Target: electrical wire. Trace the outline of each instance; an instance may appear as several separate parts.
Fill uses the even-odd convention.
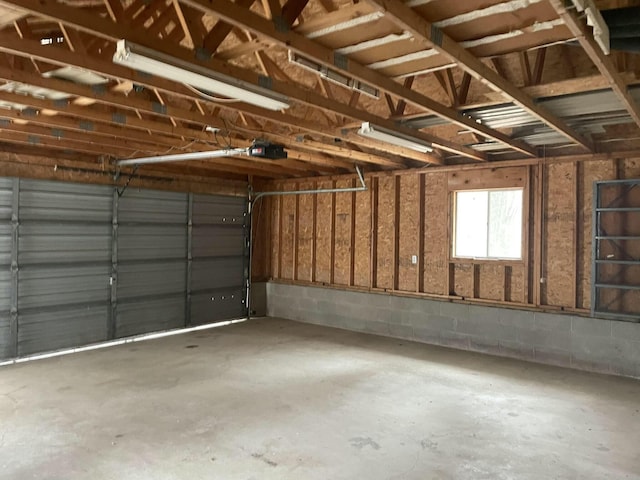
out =
[[[188,84],[182,84],[187,88],[193,92],[204,98],[215,102],[228,103],[236,103],[241,101],[238,99],[218,97],[208,94]]]

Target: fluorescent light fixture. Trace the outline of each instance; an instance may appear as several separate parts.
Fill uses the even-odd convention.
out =
[[[383,142],[410,149],[423,153],[434,152],[431,144],[416,138],[376,126],[373,125],[368,122],[364,122],[361,126],[357,133],[362,136]]]
[[[226,97],[234,99],[274,111],[285,109],[289,107],[288,98],[265,87],[257,86],[211,70],[198,65],[183,61],[145,47],[134,44],[125,40],[119,40],[113,59],[114,63],[156,76],[183,83],[202,90]]]
[[[209,151],[192,152],[176,154],[172,154],[148,157],[127,159],[118,161],[117,164],[121,166],[126,166],[150,164],[185,161],[210,159],[211,158],[220,158],[236,156],[249,156],[249,149],[245,148],[236,148],[234,149],[228,149]]]
[[[295,53],[289,50],[289,61],[307,70],[320,75],[322,77],[336,84],[349,89],[354,90],[376,99],[380,99],[380,93],[378,89],[365,83],[354,79],[336,70],[331,69]]]

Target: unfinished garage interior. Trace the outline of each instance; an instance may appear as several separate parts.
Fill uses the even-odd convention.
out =
[[[640,479],[640,5],[639,0],[83,0],[0,0],[0,479],[547,479]]]

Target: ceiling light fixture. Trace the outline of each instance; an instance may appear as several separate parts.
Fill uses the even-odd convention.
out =
[[[305,69],[317,74],[326,79],[338,85],[357,91],[370,97],[376,99],[380,99],[380,91],[376,88],[363,82],[354,79],[338,71],[326,67],[311,60],[299,55],[292,51],[289,51],[289,61]]]
[[[368,122],[364,122],[361,126],[357,133],[362,136],[383,142],[410,149],[423,153],[429,153],[434,151],[431,144],[416,138],[373,125]]]
[[[289,108],[288,98],[275,92],[264,86],[258,86],[167,55],[139,45],[134,44],[125,40],[119,40],[113,59],[114,63],[153,75],[186,84],[201,90],[237,100],[274,111]]]

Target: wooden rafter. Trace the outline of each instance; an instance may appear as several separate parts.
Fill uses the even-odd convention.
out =
[[[108,77],[128,80],[133,83],[153,89],[157,88],[161,91],[205,104],[210,104],[209,100],[204,100],[186,88],[164,79],[141,74],[135,71],[96,59],[78,55],[73,52],[57,49],[45,48],[35,41],[16,40],[9,37],[0,37],[0,51],[41,59],[60,65],[70,65],[89,70]],[[286,114],[278,112],[274,112],[249,105],[242,105],[241,110],[255,117],[264,119],[300,130],[321,135],[331,139],[341,135],[332,128],[324,128],[312,122]],[[224,122],[218,120],[216,115],[208,115],[207,124],[221,128],[225,128]],[[406,157],[418,159],[423,157],[417,152],[406,150]],[[178,110],[174,107],[169,113],[176,118],[179,118]],[[396,159],[396,168],[403,168],[402,160]],[[79,88],[80,86],[67,82],[69,88]],[[142,107],[136,104],[137,109]]]
[[[604,54],[602,50],[595,41],[585,22],[578,17],[575,11],[566,8],[564,1],[560,0],[548,0],[562,20],[577,39],[581,46],[598,69],[603,76],[608,80],[611,88],[624,107],[628,112],[635,123],[640,127],[640,109],[627,90],[626,85],[618,71],[610,58]]]
[[[281,14],[282,18],[287,25],[292,26],[301,14],[307,4],[308,4],[309,0],[289,0],[283,5]]]
[[[452,61],[475,78],[497,90],[502,92],[516,104],[555,130],[589,151],[593,151],[593,145],[591,141],[573,130],[561,119],[545,109],[536,105],[534,101],[514,85],[503,78],[458,44],[442,31],[420,16],[398,0],[368,0],[372,3],[390,19],[400,27],[410,32],[418,39],[424,41],[426,45]],[[494,138],[484,132],[473,130],[477,133]]]
[[[169,42],[163,42],[148,37],[138,30],[129,28],[125,25],[118,25],[71,7],[67,7],[54,2],[27,0],[9,0],[20,3],[22,8],[32,12],[98,35],[113,40],[123,37],[176,58],[204,66],[255,85],[259,85],[259,77],[255,72],[239,68],[215,59],[203,60],[195,57],[194,53]],[[356,110],[340,102],[332,101],[318,94],[285,82],[272,80],[271,89],[308,106],[338,113],[355,119],[362,122],[371,122],[406,135],[415,136],[424,141],[432,143],[435,147],[479,160],[485,160],[485,155],[472,149],[410,128],[397,125],[391,121],[362,110]],[[242,104],[233,107],[249,113],[257,112],[265,118],[286,118],[289,125],[300,126],[303,120],[288,115]],[[422,162],[427,163],[441,163],[442,159],[424,153]],[[0,50],[7,50],[7,45],[0,41]],[[48,60],[54,50],[52,47],[44,58]],[[175,91],[176,83],[166,82],[172,85],[168,91]],[[21,46],[13,51],[17,54],[23,48],[23,42],[20,42]],[[147,76],[140,76],[145,84]],[[124,78],[131,74],[129,69],[120,69],[129,72]],[[155,81],[155,77],[149,80]],[[475,121],[470,124],[476,125]]]
[[[207,34],[203,41],[203,48],[212,54],[216,52],[219,47],[232,30],[233,26],[229,24],[219,20]],[[256,0],[237,0],[237,5],[242,8],[249,8]]]
[[[455,110],[436,102],[424,95],[412,90],[407,89],[393,80],[352,60],[336,65],[334,53],[332,49],[323,46],[295,32],[279,30],[273,23],[227,0],[219,0],[215,2],[209,2],[205,0],[183,0],[184,3],[204,12],[213,14],[233,25],[250,30],[254,34],[265,37],[285,48],[289,48],[298,53],[332,68],[340,70],[361,81],[365,82],[420,108],[429,110],[455,124],[499,141],[518,151],[534,156],[538,155],[536,149],[523,142],[511,139],[508,135],[487,127],[461,115]],[[459,149],[456,153],[469,157],[469,149]],[[440,143],[436,146],[451,152],[450,145]],[[483,159],[476,152],[472,158]],[[22,2],[27,0],[16,0]]]

